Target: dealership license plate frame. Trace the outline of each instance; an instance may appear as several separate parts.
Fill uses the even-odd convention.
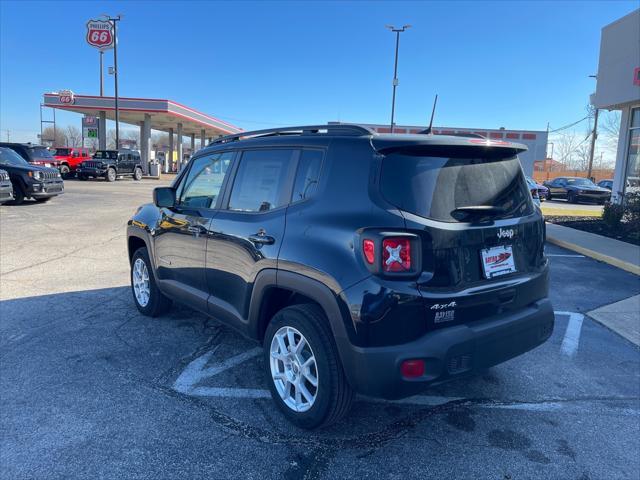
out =
[[[480,250],[481,259],[484,276],[487,279],[492,279],[496,277],[505,275],[517,272],[512,246],[510,245],[502,245]],[[504,254],[509,254],[504,261],[487,265],[487,260],[491,257],[498,257]]]

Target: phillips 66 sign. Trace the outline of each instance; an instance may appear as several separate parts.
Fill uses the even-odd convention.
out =
[[[113,27],[111,21],[97,20],[91,20],[87,22],[87,32],[86,39],[88,44],[101,50],[113,49],[115,40],[113,33]]]

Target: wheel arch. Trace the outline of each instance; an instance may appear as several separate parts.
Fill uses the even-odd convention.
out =
[[[328,287],[317,280],[292,272],[273,269],[267,269],[260,272],[256,278],[252,292],[249,313],[249,335],[254,339],[262,340],[267,326],[273,315],[279,310],[287,306],[302,303],[313,303],[318,305],[324,312],[335,338],[348,339],[343,317],[336,297]]]

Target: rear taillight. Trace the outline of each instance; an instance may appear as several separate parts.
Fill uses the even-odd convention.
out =
[[[538,190],[536,189],[531,189],[531,194],[533,198],[538,198]]]
[[[363,251],[365,259],[369,265],[373,265],[375,258],[375,245],[372,239],[365,239],[363,242]]]
[[[411,270],[411,249],[410,240],[405,237],[387,237],[383,239],[382,246],[382,267],[384,272],[403,272]]]
[[[362,234],[361,253],[363,263],[372,274],[393,278],[415,277],[421,273],[422,258],[420,237],[411,233],[382,231],[371,229]]]

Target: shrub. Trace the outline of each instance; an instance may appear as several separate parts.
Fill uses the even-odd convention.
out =
[[[628,234],[634,238],[640,238],[640,192],[634,192],[625,194],[624,207],[624,227]]]
[[[622,219],[625,212],[625,207],[619,204],[607,202],[604,207],[602,217],[602,219],[606,225],[613,229],[617,229],[620,228]]]

